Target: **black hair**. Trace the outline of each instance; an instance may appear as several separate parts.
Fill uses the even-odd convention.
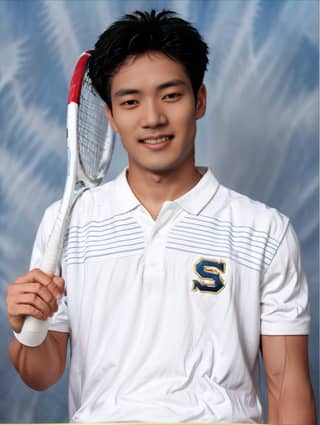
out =
[[[106,31],[101,34],[95,45],[89,64],[89,74],[94,86],[99,94],[111,109],[111,84],[112,78],[117,70],[129,56],[134,56],[152,51],[158,51],[184,66],[186,72],[190,79],[195,98],[202,83],[208,62],[208,47],[197,30],[188,22],[178,17],[174,11],[164,10],[158,13],[154,9],[149,12],[145,11],[136,11],[131,14],[127,14],[119,20],[114,22]]]

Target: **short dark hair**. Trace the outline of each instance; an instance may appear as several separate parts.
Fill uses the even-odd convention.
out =
[[[151,51],[159,51],[166,55],[173,60],[183,65],[190,79],[195,98],[202,83],[208,62],[208,47],[197,30],[188,22],[178,17],[175,12],[165,9],[158,13],[154,9],[149,12],[145,11],[136,11],[131,14],[124,15],[120,20],[116,21],[104,32],[100,36],[95,45],[89,65],[89,74],[94,86],[99,94],[111,109],[111,84],[112,78],[117,70],[129,56],[134,56]]]

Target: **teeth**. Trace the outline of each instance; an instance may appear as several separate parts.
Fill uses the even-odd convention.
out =
[[[162,143],[170,139],[170,137],[169,136],[165,136],[157,139],[149,139],[143,140],[144,143],[149,144],[157,144]]]

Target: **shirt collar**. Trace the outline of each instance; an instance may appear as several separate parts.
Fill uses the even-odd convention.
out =
[[[177,204],[189,213],[198,215],[213,197],[216,193],[219,187],[219,183],[209,168],[199,167],[198,169],[202,175],[202,177],[196,185],[189,191],[172,202]],[[113,190],[116,202],[113,208],[117,214],[128,212],[136,208],[141,205],[129,186],[126,175],[127,169],[124,169],[121,173],[112,183],[114,185]]]
[[[202,177],[196,185],[189,191],[174,201],[175,203],[179,204],[181,208],[192,214],[198,215],[215,195],[219,187],[219,183],[209,168],[202,167],[198,167],[199,172],[202,174]]]
[[[115,205],[113,205],[114,211],[118,214],[124,213],[134,209],[140,205],[139,201],[132,191],[128,183],[126,175],[127,173],[127,169],[126,167],[112,183],[114,186],[112,189],[114,194],[115,200]]]

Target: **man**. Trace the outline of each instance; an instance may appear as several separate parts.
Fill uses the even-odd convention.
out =
[[[10,358],[24,381],[34,389],[43,390],[56,382],[64,371],[69,336],[72,348],[69,397],[70,420],[76,422],[261,422],[262,414],[259,386],[258,354],[261,347],[267,377],[269,423],[315,425],[315,410],[308,369],[307,338],[309,319],[307,308],[307,288],[295,234],[287,218],[276,211],[221,186],[210,170],[196,167],[194,161],[194,142],[197,122],[206,112],[206,93],[203,78],[207,63],[207,47],[196,30],[188,23],[167,11],[158,13],[134,12],[115,23],[98,39],[90,66],[90,75],[97,90],[106,103],[109,120],[128,153],[128,168],[114,181],[85,193],[75,207],[61,262],[62,278],[44,273],[37,269],[57,211],[57,203],[48,209],[39,228],[32,259],[32,269],[9,286],[7,300],[9,321],[16,335],[10,346]],[[49,321],[49,332],[42,344],[31,349],[18,341],[25,314]]]

